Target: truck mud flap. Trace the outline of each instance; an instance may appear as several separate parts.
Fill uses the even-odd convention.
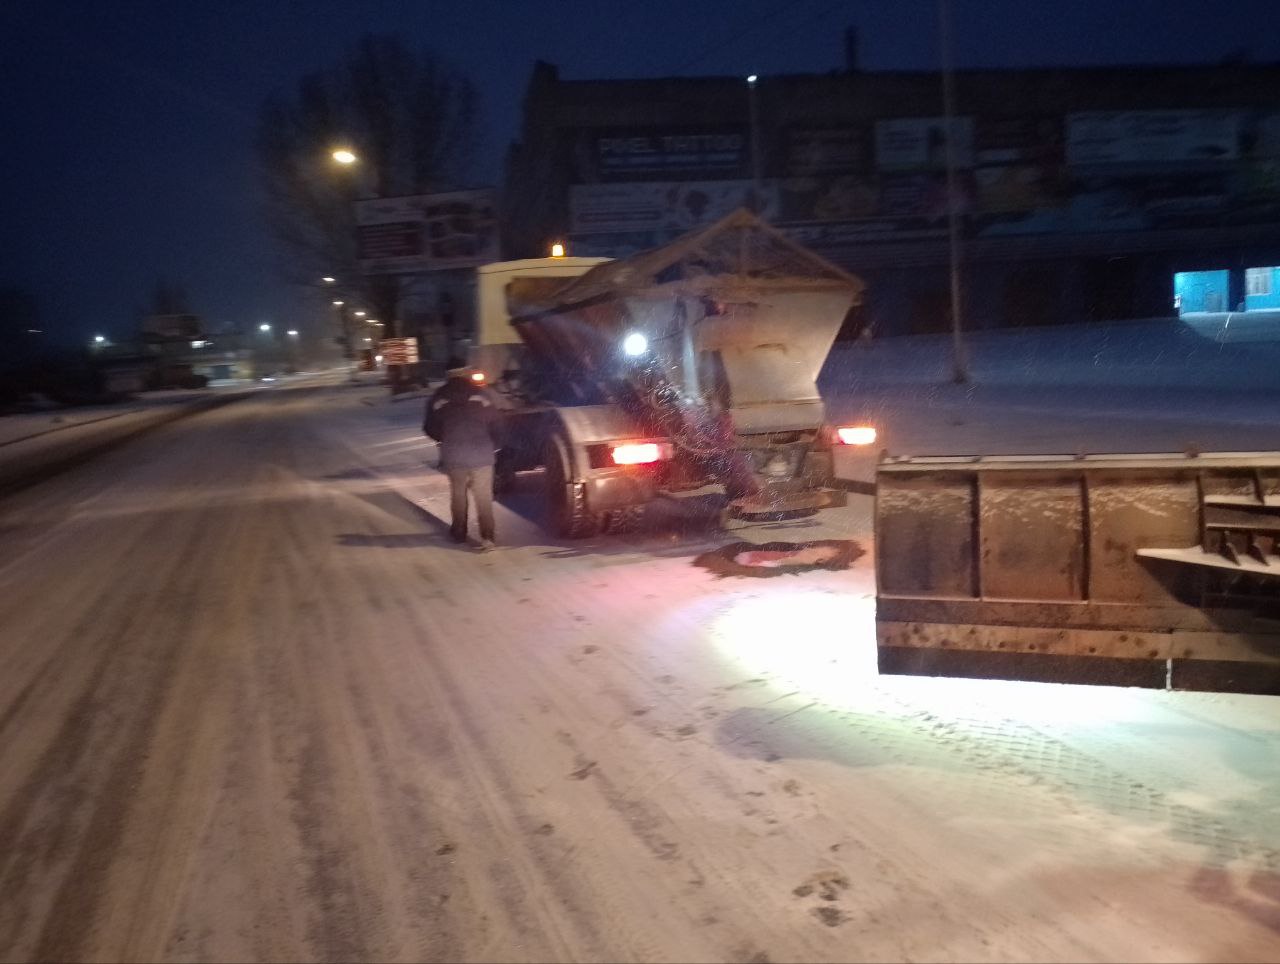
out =
[[[882,673],[1081,683],[1280,695],[1280,453],[1217,453],[1194,455],[898,459],[882,462],[877,473],[876,514],[877,638],[879,665]]]

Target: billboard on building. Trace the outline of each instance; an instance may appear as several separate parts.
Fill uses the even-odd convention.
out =
[[[586,185],[575,185],[570,188],[570,231],[574,235],[644,232],[664,232],[679,233],[714,221],[741,207],[753,207],[757,199],[756,186],[749,180],[727,181],[665,182],[646,182]],[[762,215],[767,219],[777,218],[777,192],[772,182],[763,182],[759,193]]]
[[[870,168],[869,130],[865,127],[844,126],[840,127],[793,127],[787,130],[785,145],[785,169],[788,177],[799,177],[860,172]]]
[[[358,251],[363,273],[372,275],[410,273],[472,266],[499,260],[497,212],[494,191],[485,189],[358,201],[356,205]]]
[[[804,236],[814,243],[831,243],[891,237],[928,237],[946,232],[949,190],[945,173],[928,171],[905,172],[854,174],[825,177],[789,178],[779,182],[780,222],[791,227],[805,226]],[[957,210],[963,215],[972,211],[974,191],[971,173],[963,170],[956,178],[955,191]]]
[[[951,132],[952,150],[951,164],[959,168],[971,168],[973,161],[973,122],[971,117],[953,117],[949,125],[946,117],[886,118],[875,123],[875,152],[877,168],[883,171],[908,170],[944,170],[948,162],[947,152],[948,126]]]
[[[1233,111],[1193,110],[1148,110],[1142,111],[1089,112],[1071,114],[1066,117],[1066,154],[1068,163],[1073,166],[1125,164],[1197,163],[1234,160],[1239,156],[1241,115]]]
[[[581,183],[641,180],[705,180],[744,176],[750,172],[750,136],[746,126],[708,125],[697,127],[642,128],[593,128],[579,132],[574,149],[574,179]]]
[[[1058,230],[1065,226],[1068,182],[1066,174],[1062,118],[1049,116],[976,118],[974,129],[973,205],[968,226],[974,236],[984,236],[1041,233]]]

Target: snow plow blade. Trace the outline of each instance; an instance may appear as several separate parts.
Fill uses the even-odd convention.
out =
[[[1280,452],[1199,454],[887,459],[878,466],[876,495],[877,647],[881,673],[1062,682],[1280,695]]]

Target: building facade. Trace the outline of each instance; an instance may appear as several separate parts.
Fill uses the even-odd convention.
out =
[[[530,79],[519,140],[509,149],[503,203],[505,256],[544,256],[553,242],[565,242],[571,255],[618,257],[654,246],[744,204],[759,209],[774,225],[869,282],[862,322],[882,334],[939,331],[949,326],[950,204],[954,204],[966,327],[979,328],[1162,316],[1189,311],[1251,310],[1280,305],[1280,181],[1280,66],[1241,66],[957,71],[950,122],[944,114],[941,75],[930,72],[847,72],[758,78],[672,78],[616,81],[565,81],[551,64],[538,63]]]

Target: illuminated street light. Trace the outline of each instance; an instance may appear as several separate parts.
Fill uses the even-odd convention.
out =
[[[291,337],[298,337],[299,333],[297,329],[291,329],[287,331],[287,335]]]
[[[349,149],[344,148],[332,150],[331,157],[337,162],[344,165],[350,165],[355,163],[358,159],[357,155]]]
[[[363,310],[357,310],[352,313],[357,317],[365,317],[367,314],[367,312]]]
[[[340,307],[346,303],[341,300],[335,300],[331,303],[336,307]]]
[[[266,323],[259,324],[259,331],[264,332],[269,332],[271,329],[271,325]]]
[[[99,335],[95,335],[93,340],[95,344],[101,345],[106,343],[106,339],[105,336]]]
[[[336,278],[329,276],[325,276],[321,278],[322,283],[330,285],[336,283]]]
[[[750,141],[753,199],[752,207],[757,216],[763,212],[760,130],[759,107],[756,94],[758,74],[747,75]]]

